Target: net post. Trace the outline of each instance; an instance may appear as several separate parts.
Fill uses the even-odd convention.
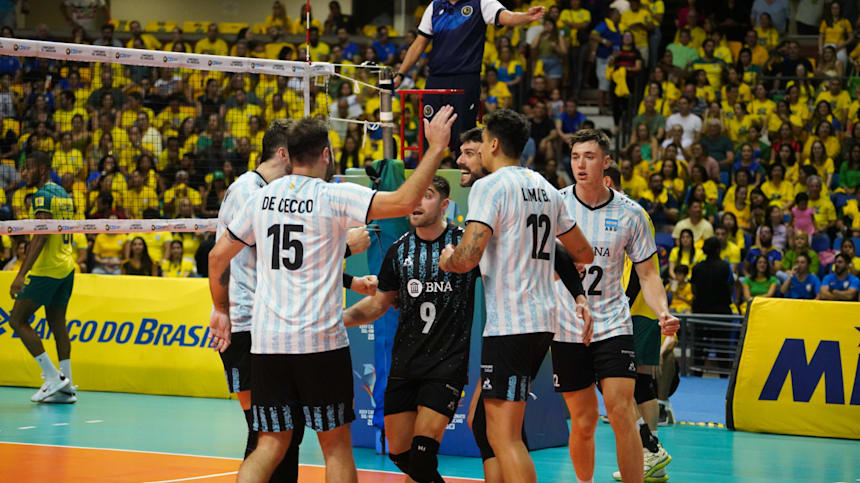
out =
[[[380,69],[379,74],[380,98],[380,121],[383,125],[382,129],[383,143],[383,154],[386,159],[394,159],[395,155],[393,137],[393,127],[390,126],[393,121],[392,105],[393,83],[391,68],[385,67]]]

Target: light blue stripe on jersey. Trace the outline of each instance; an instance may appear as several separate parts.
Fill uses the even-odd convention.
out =
[[[493,233],[480,262],[480,268],[485,288],[487,315],[484,336],[510,335],[543,332],[554,332],[556,328],[556,308],[553,284],[554,251],[551,242],[559,232],[569,230],[574,224],[556,189],[536,172],[520,167],[504,167],[477,181],[470,191],[467,222],[480,222],[492,227]],[[538,252],[545,253],[547,258],[535,257]],[[547,243],[543,243],[545,232]]]
[[[374,191],[353,183],[329,184],[319,179],[296,175],[283,177],[256,191],[249,199],[229,226],[230,231],[245,242],[257,244],[257,303],[253,307],[252,352],[258,354],[299,354],[324,352],[346,347],[349,343],[342,321],[343,292],[341,288],[346,231],[350,226],[364,225]]]
[[[602,206],[592,209],[581,202],[575,195],[574,186],[563,189],[565,200],[594,250],[595,258],[593,263],[585,267],[586,273],[583,283],[594,323],[592,341],[598,341],[621,335],[632,335],[632,322],[628,302],[621,283],[623,275],[625,254],[635,261],[645,260],[656,251],[656,246],[648,224],[647,215],[642,207],[622,194],[612,191],[612,199]],[[554,286],[559,303],[559,329],[553,340],[561,342],[581,342],[582,323],[577,320],[575,314],[575,301],[561,282],[557,281]]]
[[[232,326],[232,333],[250,331],[256,285],[256,247],[245,247],[230,262],[230,277],[228,289],[230,304],[229,314]],[[248,171],[235,180],[228,189],[219,211],[216,238],[220,238],[226,231],[227,226],[238,214],[252,194],[267,184],[264,179],[255,171]]]
[[[295,429],[295,425],[292,419],[291,410],[290,405],[283,405],[283,414],[285,422],[285,430],[291,430]]]

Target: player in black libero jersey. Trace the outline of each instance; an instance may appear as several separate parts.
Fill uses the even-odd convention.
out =
[[[399,468],[416,482],[443,482],[437,470],[437,454],[444,431],[454,415],[467,379],[470,338],[473,315],[475,282],[480,275],[477,268],[464,274],[444,272],[438,267],[439,257],[446,244],[457,244],[464,233],[461,228],[447,224],[444,217],[449,201],[450,186],[445,179],[437,176],[410,217],[410,224],[416,229],[403,236],[389,248],[380,270],[377,295],[364,298],[344,312],[344,322],[347,327],[370,322],[379,318],[392,306],[400,306],[400,316],[392,351],[392,361],[384,402],[385,428],[389,443],[390,457]]]

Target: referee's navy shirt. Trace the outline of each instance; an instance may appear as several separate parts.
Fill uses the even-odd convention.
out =
[[[460,0],[452,3],[448,0],[434,0],[423,15],[418,30],[419,34],[432,39],[433,47],[430,53],[430,76],[442,76],[480,73],[486,34],[486,24],[493,24],[499,27],[499,15],[506,8],[496,0]]]

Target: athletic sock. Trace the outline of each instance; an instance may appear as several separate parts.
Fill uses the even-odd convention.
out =
[[[70,359],[65,359],[59,361],[60,372],[64,375],[71,380],[72,378],[72,372],[70,363]]]
[[[642,442],[643,448],[647,450],[652,453],[657,453],[659,450],[657,438],[653,435],[648,426],[641,417],[636,421],[639,427],[640,437]]]
[[[258,432],[253,429],[253,417],[252,412],[249,408],[248,410],[244,410],[244,413],[248,429],[248,433],[246,443],[245,458],[253,452],[256,447],[257,442]]]
[[[35,359],[40,366],[44,375],[46,381],[54,381],[60,379],[60,374],[55,367],[47,354],[43,352],[43,353],[35,357]]]

